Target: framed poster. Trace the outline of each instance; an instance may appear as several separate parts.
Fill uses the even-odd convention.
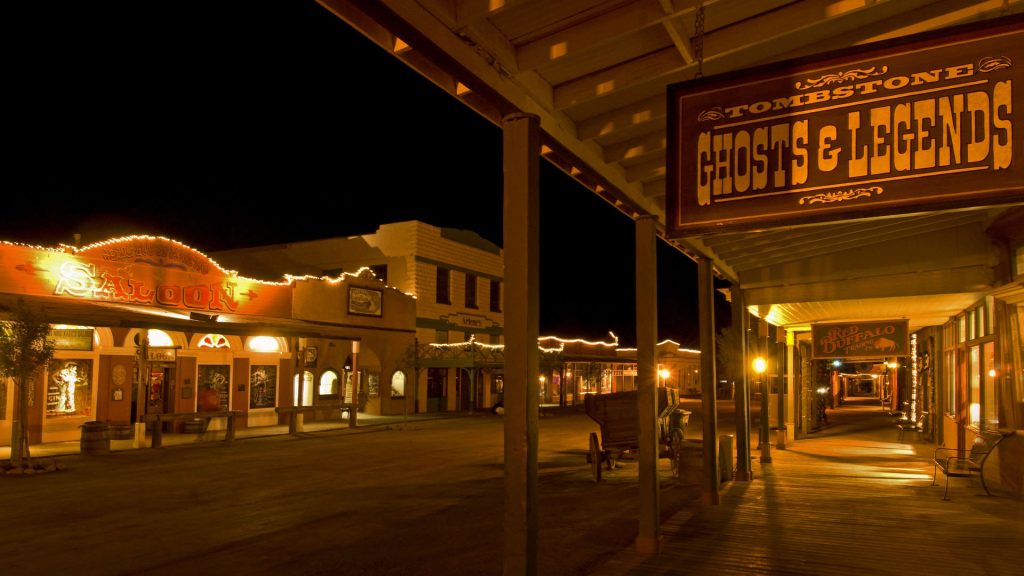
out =
[[[46,411],[47,416],[87,415],[91,414],[91,391],[92,359],[59,359],[52,362],[49,367],[47,380]]]
[[[348,292],[348,312],[351,314],[382,317],[382,298],[383,294],[381,290],[360,287],[354,286],[350,286]]]
[[[225,411],[229,409],[230,380],[230,365],[199,365],[198,370],[198,389],[197,410],[201,412],[218,411]]]
[[[249,404],[251,409],[262,408],[271,408],[275,406],[276,402],[277,372],[277,367],[272,365],[252,365],[250,368],[249,383],[250,381],[250,400]]]

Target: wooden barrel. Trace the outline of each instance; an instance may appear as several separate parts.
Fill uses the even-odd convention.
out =
[[[110,435],[109,426],[103,422],[92,421],[84,423],[81,427],[82,433],[81,432],[80,450],[81,454],[86,455],[109,454],[110,450]]]

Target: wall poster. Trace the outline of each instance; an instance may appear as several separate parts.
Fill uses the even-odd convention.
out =
[[[267,365],[252,365],[250,368],[250,408],[254,409],[259,408],[271,408],[275,406],[276,402],[277,372],[277,366]]]
[[[87,416],[92,413],[91,394],[92,359],[58,359],[51,363],[47,372],[47,380],[46,413],[48,417],[65,416]]]
[[[197,408],[199,412],[220,411],[227,411],[229,407],[230,381],[230,365],[199,365],[198,370],[198,389]]]

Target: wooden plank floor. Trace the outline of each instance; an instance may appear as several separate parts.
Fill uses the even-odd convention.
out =
[[[663,525],[664,543],[659,556],[643,556],[631,551],[622,552],[593,574],[782,575],[815,576],[945,574],[999,576],[1024,576],[1024,502],[1006,496],[986,497],[978,482],[955,477],[950,483],[950,501],[942,501],[943,477],[932,487],[931,446],[906,438],[898,444],[894,422],[875,405],[848,406],[829,416],[834,424],[816,438],[793,442],[786,451],[772,450],[773,463],[761,465],[755,456],[753,467],[757,476],[754,482],[731,482],[723,492],[721,505],[684,510]]]

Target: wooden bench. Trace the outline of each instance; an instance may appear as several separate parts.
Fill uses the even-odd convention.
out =
[[[206,426],[211,418],[227,418],[227,425],[225,442],[232,442],[235,437],[235,418],[240,415],[241,411],[221,411],[217,412],[198,412],[155,414],[147,414],[144,421],[153,423],[151,447],[156,448],[162,447],[163,422],[205,420]]]
[[[304,431],[304,416],[307,414],[316,414],[319,412],[327,412],[330,418],[330,411],[339,410],[339,419],[345,412],[349,412],[349,417],[350,427],[354,427],[355,423],[351,417],[353,408],[353,404],[346,404],[336,403],[334,404],[323,404],[311,406],[288,406],[276,407],[275,410],[278,414],[285,414],[288,418],[289,434],[297,434]]]
[[[916,422],[903,416],[897,420],[898,437],[898,441],[902,442],[904,433],[909,432],[920,434],[923,434],[925,425],[925,419],[929,412],[922,412],[919,418]]]
[[[969,452],[950,448],[936,448],[933,460],[933,485],[936,485],[937,473],[940,468],[946,477],[945,490],[943,500],[948,500],[948,485],[950,477],[964,477],[969,479],[973,476],[979,477],[987,495],[992,496],[986,484],[984,474],[984,466],[989,456],[997,447],[1000,442],[1010,434],[994,432],[982,432],[975,439]]]

